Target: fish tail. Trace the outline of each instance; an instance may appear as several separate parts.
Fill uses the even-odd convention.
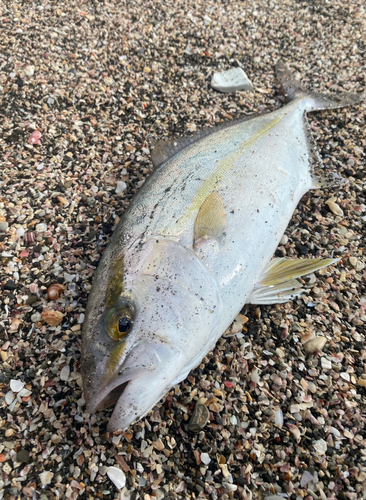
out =
[[[287,102],[289,102],[300,97],[309,97],[309,107],[306,111],[313,111],[327,109],[331,109],[352,106],[366,99],[366,92],[356,93],[346,93],[338,95],[334,94],[326,94],[310,91],[301,86],[300,82],[295,78],[293,74],[283,62],[284,61],[279,60],[275,67],[276,76],[281,86]]]

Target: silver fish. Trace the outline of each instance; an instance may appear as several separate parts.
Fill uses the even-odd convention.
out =
[[[352,105],[365,98],[364,94],[348,94],[341,96],[327,96],[305,91],[281,62],[275,67],[289,104],[271,113],[250,116],[218,128],[208,129],[192,138],[156,144],[152,156],[156,169],[130,203],[102,258],[95,276],[87,307],[83,329],[81,358],[85,400],[90,413],[114,404],[115,408],[109,423],[109,430],[124,429],[147,413],[171,387],[183,380],[211,349],[246,303],[267,304],[287,301],[303,292],[297,277],[334,263],[336,259],[271,259],[293,213],[300,199],[308,190],[320,186],[310,167],[314,161],[320,161],[312,143],[305,117],[308,111]]]

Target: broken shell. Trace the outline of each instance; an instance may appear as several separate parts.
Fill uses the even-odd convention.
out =
[[[59,298],[60,293],[66,289],[66,286],[64,285],[58,284],[54,284],[50,286],[47,291],[47,298],[50,300],[57,300],[58,296]]]
[[[344,213],[340,206],[331,199],[330,199],[325,202],[328,206],[329,208],[335,215],[342,216],[344,215]]]
[[[64,316],[60,311],[56,311],[51,309],[46,309],[41,313],[42,318],[48,325],[53,326],[58,326],[61,322]]]
[[[36,237],[34,232],[27,232],[24,237],[25,240],[28,245],[32,245],[36,241]]]
[[[308,353],[313,353],[317,351],[320,351],[325,345],[327,341],[328,340],[324,337],[317,337],[310,340],[304,344],[304,350]]]

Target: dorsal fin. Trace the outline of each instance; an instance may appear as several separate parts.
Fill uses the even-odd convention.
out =
[[[206,241],[211,239],[220,242],[225,234],[227,219],[226,210],[224,204],[220,195],[217,191],[213,191],[205,200],[201,206],[197,215],[194,227],[193,247],[196,248],[202,245]]]
[[[239,124],[261,116],[266,113],[254,113],[235,120],[227,121],[213,127],[207,127],[187,137],[181,137],[158,140],[154,139],[151,139],[151,158],[155,169],[167,161],[188,146],[216,132]]]

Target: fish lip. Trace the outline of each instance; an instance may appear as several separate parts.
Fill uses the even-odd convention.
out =
[[[118,398],[116,402],[122,397],[123,393],[127,386],[130,381],[136,377],[129,375],[125,372],[124,374],[107,383],[104,387],[89,398],[86,403],[86,407],[87,411],[91,414],[101,411],[109,407],[101,408],[100,407],[102,404],[114,390],[123,385],[125,386]]]
[[[84,397],[86,401],[86,409],[91,414],[101,410],[99,407],[115,389],[124,384],[126,385],[115,403],[115,407],[123,395],[124,390],[127,388],[128,383],[142,376],[157,370],[161,362],[158,354],[152,346],[147,344],[141,343],[134,346],[126,358],[122,363],[119,368],[120,375],[116,377],[106,380],[102,380],[98,385],[95,390],[91,390],[84,391]],[[144,355],[148,352],[150,356],[144,359]],[[136,365],[137,358],[141,361]]]

